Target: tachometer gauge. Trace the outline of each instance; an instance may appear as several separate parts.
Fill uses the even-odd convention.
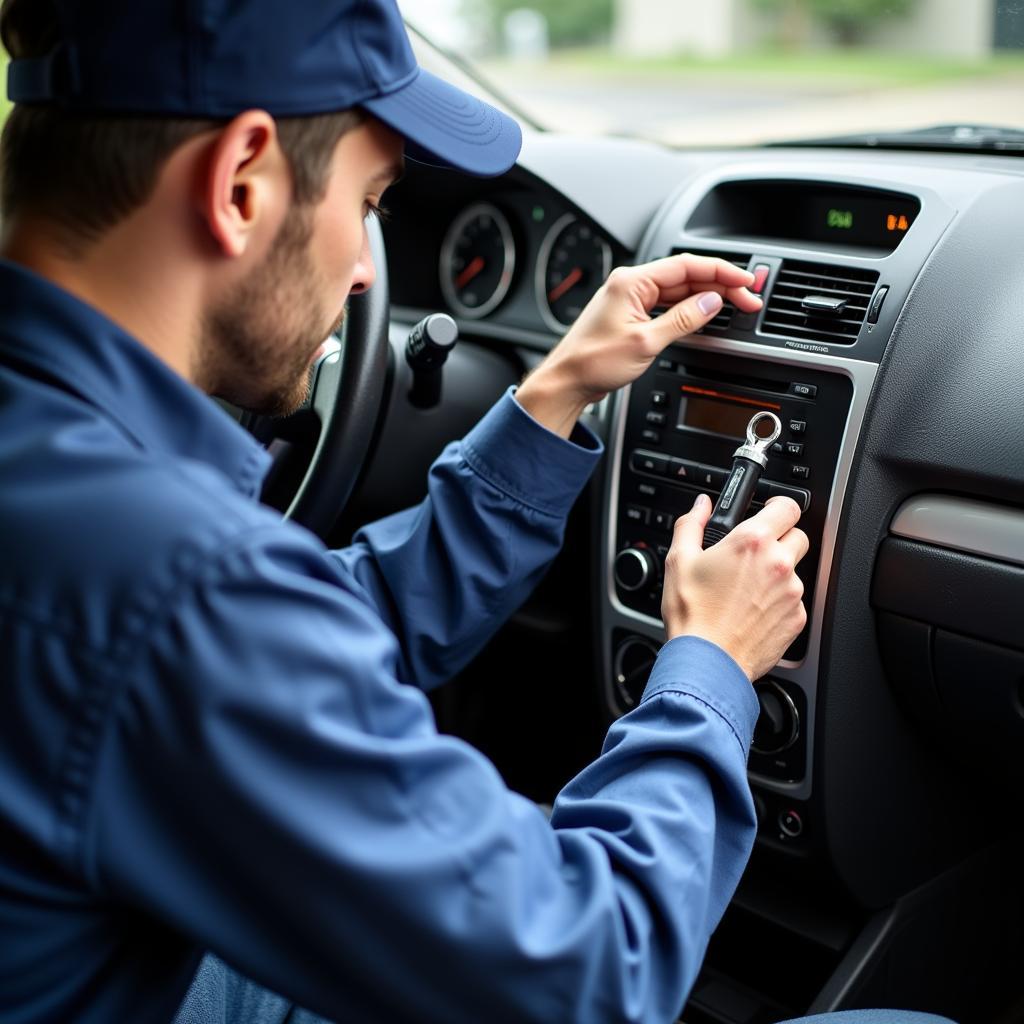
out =
[[[512,281],[516,257],[514,239],[508,220],[500,210],[490,203],[476,203],[465,209],[450,226],[442,245],[440,257],[440,283],[445,300],[455,314],[467,318],[479,318],[493,311],[506,296]]]
[[[611,271],[612,257],[611,247],[598,233],[571,214],[567,214],[554,223],[543,241],[538,257],[536,280],[537,301],[543,318],[552,331],[562,332],[574,322],[586,304],[602,284]]]

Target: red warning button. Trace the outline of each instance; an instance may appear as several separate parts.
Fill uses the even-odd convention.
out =
[[[771,269],[769,265],[759,264],[753,268],[754,282],[750,289],[755,295],[761,295],[763,291],[770,273]]]

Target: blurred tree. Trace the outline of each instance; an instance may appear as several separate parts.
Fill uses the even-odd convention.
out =
[[[854,45],[861,41],[870,25],[884,18],[904,16],[914,5],[917,0],[751,0],[755,7],[781,13],[780,36],[786,45],[796,46],[806,41],[806,30],[811,19],[816,19],[826,24],[835,33],[841,45]]]
[[[500,40],[502,36],[502,24],[506,15],[517,9],[526,8],[538,11],[547,21],[549,41],[554,47],[580,45],[607,41],[611,32],[613,17],[614,0],[464,0],[463,6],[467,16],[485,26],[491,39]]]

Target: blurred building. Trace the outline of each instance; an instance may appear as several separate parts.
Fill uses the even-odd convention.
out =
[[[635,56],[666,56],[683,52],[706,57],[718,57],[773,41],[781,31],[791,37],[802,35],[806,44],[818,48],[836,44],[827,31],[808,17],[800,24],[784,23],[782,13],[767,14],[746,0],[616,0],[615,45],[620,52]],[[918,0],[910,14],[875,19],[866,27],[863,46],[962,59],[977,59],[992,53],[994,48],[1024,46],[1024,3],[996,0]]]

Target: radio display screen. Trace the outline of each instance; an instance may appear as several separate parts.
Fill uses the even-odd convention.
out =
[[[775,403],[721,393],[706,389],[685,385],[681,388],[682,397],[677,425],[678,429],[695,429],[735,438],[739,440],[745,439],[747,426],[750,420],[758,411],[767,410],[778,412],[781,407]]]
[[[700,203],[688,222],[686,230],[695,234],[782,242],[797,241],[830,251],[860,250],[874,256],[894,251],[911,230],[921,209],[920,199],[908,194],[819,182],[769,181],[724,182],[715,187]]]

